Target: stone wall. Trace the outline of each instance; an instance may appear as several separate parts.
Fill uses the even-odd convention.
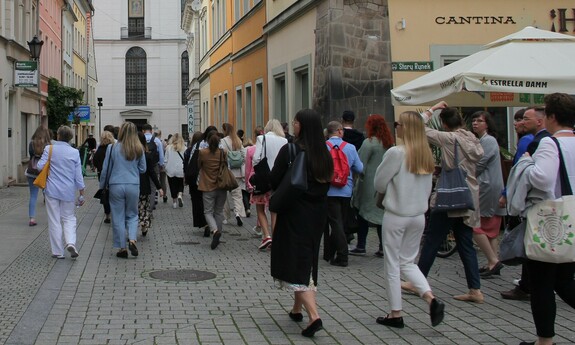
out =
[[[316,39],[315,77],[313,89],[313,106],[322,116],[325,123],[331,120],[340,120],[342,112],[349,109],[356,113],[356,128],[363,129],[366,118],[371,114],[384,114],[389,122],[393,121],[393,111],[390,94],[392,80],[388,13],[387,0],[324,0],[318,7]]]

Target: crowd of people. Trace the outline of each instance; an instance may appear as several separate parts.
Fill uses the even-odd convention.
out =
[[[348,255],[365,256],[368,230],[375,227],[379,240],[376,256],[382,257],[389,313],[374,320],[387,327],[403,328],[402,291],[417,294],[428,304],[431,326],[441,324],[446,306],[433,292],[427,278],[439,249],[448,232],[452,230],[464,270],[468,291],[452,298],[462,302],[484,303],[480,280],[499,276],[504,266],[498,258],[500,230],[505,226],[512,227],[525,219],[507,216],[507,188],[501,162],[496,126],[490,113],[479,111],[471,115],[469,127],[458,109],[441,102],[422,112],[405,111],[394,122],[397,144],[384,117],[373,113],[365,120],[365,135],[353,126],[356,114],[346,110],[339,121],[330,121],[324,129],[320,114],[310,109],[299,110],[292,121],[293,137],[289,132],[289,125],[273,119],[253,130],[253,138],[229,123],[223,123],[220,131],[213,126],[192,134],[187,146],[181,134],[175,133],[165,140],[147,124],[139,131],[135,124],[126,121],[117,131],[108,125],[102,133],[93,160],[98,176],[106,223],[112,223],[113,243],[118,259],[138,256],[138,230],[144,237],[153,227],[153,211],[160,199],[166,204],[168,185],[174,209],[184,208],[184,186],[189,185],[193,225],[212,238],[210,247],[214,251],[221,242],[225,224],[243,225],[242,219],[251,215],[251,205],[255,205],[257,225],[253,230],[262,238],[258,250],[271,250],[271,274],[277,286],[294,293],[294,304],[287,316],[299,323],[307,312],[308,323],[301,335],[311,337],[324,327],[316,304],[320,248],[323,236],[323,258],[333,266],[348,267]],[[74,134],[69,127],[61,126],[54,141],[49,132],[40,126],[29,145],[29,154],[37,166],[26,171],[30,187],[29,226],[36,225],[35,207],[39,189],[32,183],[44,165],[49,164],[50,172],[45,190],[52,256],[63,259],[65,250],[73,257],[79,257],[75,244],[76,223],[74,208],[84,203],[84,186],[79,153],[68,144]],[[561,197],[558,154],[562,152],[570,186],[575,189],[575,101],[565,93],[545,96],[545,107],[529,107],[515,113],[515,129],[518,135],[518,145],[513,164],[530,161],[529,187],[546,193],[548,200]],[[552,345],[556,310],[554,292],[575,309],[575,263],[558,264],[527,260],[517,287],[500,293],[504,299],[530,300],[538,339],[520,344]],[[472,205],[456,209],[438,208],[433,187],[437,164],[441,167],[440,175],[459,167],[464,173],[464,182],[471,195]],[[307,185],[287,208],[270,211],[270,202],[285,180],[303,172]],[[442,129],[425,125],[437,112]],[[235,182],[229,187],[222,184],[228,170]],[[485,265],[480,267],[476,247],[485,255]],[[436,162],[430,144],[440,151],[440,162]],[[303,168],[293,160],[303,153]],[[557,146],[550,137],[558,138]]]

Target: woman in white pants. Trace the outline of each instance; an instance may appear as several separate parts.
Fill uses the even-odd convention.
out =
[[[429,305],[432,326],[438,325],[444,318],[444,304],[435,298],[427,281],[414,261],[417,255],[425,224],[424,214],[428,208],[428,200],[432,185],[432,173],[434,169],[434,160],[425,133],[424,123],[420,115],[414,112],[409,111],[401,114],[395,125],[398,138],[402,138],[402,145],[390,148],[384,155],[383,160],[377,169],[374,181],[374,187],[378,193],[384,194],[383,205],[385,209],[382,224],[382,237],[384,256],[384,281],[391,311],[386,317],[378,317],[376,322],[390,327],[403,328],[401,285],[400,274],[414,286],[420,295]]]
[[[83,196],[85,187],[82,174],[79,151],[68,144],[73,137],[73,130],[67,126],[61,126],[57,132],[57,140],[51,145],[45,146],[44,151],[37,165],[39,171],[49,162],[50,168],[45,191],[46,206],[49,224],[49,235],[53,258],[64,259],[64,249],[69,252],[72,258],[78,257],[78,252],[76,248],[76,226],[75,205],[81,205],[85,202]],[[79,190],[79,195],[76,201],[76,190]]]

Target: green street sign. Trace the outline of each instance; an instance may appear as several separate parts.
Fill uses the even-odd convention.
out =
[[[420,61],[416,62],[408,61],[406,62],[392,62],[391,66],[393,71],[398,72],[426,72],[433,71],[433,61]]]

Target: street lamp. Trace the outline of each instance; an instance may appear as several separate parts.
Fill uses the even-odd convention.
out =
[[[42,46],[44,43],[44,41],[39,40],[37,36],[34,36],[32,40],[27,42],[30,52],[32,59],[37,60],[39,59],[41,52]]]
[[[100,134],[102,132],[101,121],[101,108],[103,105],[103,98],[99,97],[97,98],[98,104],[97,102],[99,112],[98,116],[99,122],[99,130]]]

